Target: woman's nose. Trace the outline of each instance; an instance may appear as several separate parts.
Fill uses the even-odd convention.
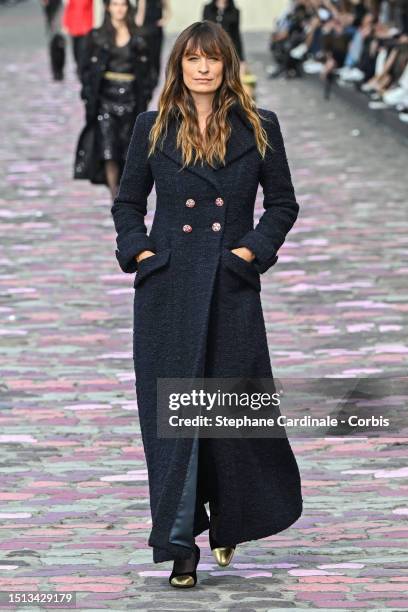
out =
[[[199,67],[199,72],[208,72],[208,64],[206,60],[204,59],[203,58],[200,62]]]

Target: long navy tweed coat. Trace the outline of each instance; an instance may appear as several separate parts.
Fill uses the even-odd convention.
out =
[[[272,372],[260,295],[261,287],[260,276],[276,263],[278,251],[297,218],[299,207],[295,195],[278,118],[274,112],[258,108],[274,152],[268,148],[264,160],[258,152],[252,127],[237,102],[228,112],[232,133],[227,145],[226,164],[213,168],[206,164],[191,165],[181,171],[181,152],[176,147],[177,122],[172,120],[161,148],[148,158],[148,134],[158,111],[143,112],[137,117],[118,194],[111,209],[117,236],[116,258],[125,273],[137,272],[134,282],[134,324],[133,347],[139,417],[148,470],[152,524],[149,540],[155,563],[190,556],[194,537],[209,528],[209,518],[204,505],[197,495],[200,440],[193,438],[159,438],[157,434],[157,378],[162,377],[186,378],[221,377],[272,377]],[[301,481],[297,463],[287,438],[219,439],[212,438],[211,445],[221,495],[216,538],[230,544],[257,539],[282,531],[295,522],[302,513]],[[154,183],[157,197],[154,220],[149,236],[144,222],[148,197]],[[263,189],[264,212],[254,229],[254,206],[259,183]],[[256,259],[249,263],[230,250],[244,245],[254,252]],[[137,264],[134,257],[145,248],[156,253]]]

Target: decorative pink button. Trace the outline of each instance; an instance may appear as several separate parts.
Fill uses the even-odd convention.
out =
[[[223,206],[224,202],[224,200],[220,197],[218,197],[217,199],[216,197],[215,204],[218,206]]]
[[[221,228],[221,224],[218,222],[214,222],[212,225],[212,230],[215,231],[219,231]]]
[[[195,206],[195,204],[196,204],[194,199],[189,198],[189,199],[186,200],[185,204],[186,206],[191,208]]]
[[[182,228],[184,232],[188,233],[192,231],[192,229],[191,225],[186,224],[182,226],[184,227]]]

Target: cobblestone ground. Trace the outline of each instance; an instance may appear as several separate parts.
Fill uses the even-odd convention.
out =
[[[302,475],[305,509],[300,521],[278,535],[240,545],[229,568],[219,569],[208,549],[207,532],[197,539],[203,551],[197,588],[180,593],[167,585],[171,563],[153,565],[146,543],[150,520],[146,469],[138,424],[132,358],[132,276],[121,273],[114,256],[114,234],[106,189],[71,179],[73,151],[84,117],[71,64],[65,83],[50,83],[39,9],[34,3],[1,13],[6,44],[1,61],[0,192],[0,281],[1,391],[0,590],[75,590],[78,609],[145,610],[268,610],[272,609],[365,610],[408,610],[406,559],[407,482],[406,453],[401,438],[342,439],[332,438],[291,440]],[[280,119],[302,213],[280,253],[279,263],[264,276],[262,293],[273,367],[277,376],[390,376],[407,370],[407,328],[406,199],[401,179],[406,173],[406,151],[392,136],[335,101],[325,102],[318,88],[301,81],[265,80],[260,55],[253,55],[253,65],[259,76],[258,105],[276,110]],[[151,224],[155,196],[151,195],[149,217]],[[256,211],[261,214],[261,192]]]

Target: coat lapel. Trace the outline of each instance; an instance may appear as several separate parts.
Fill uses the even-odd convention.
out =
[[[230,109],[229,118],[232,128],[230,138],[227,144],[226,156],[225,161],[225,166],[237,160],[247,153],[247,152],[256,147],[256,142],[252,126],[245,114],[245,111],[236,102],[233,107]],[[221,164],[219,168],[223,167]]]
[[[227,166],[240,158],[250,150],[256,147],[256,143],[251,124],[247,119],[244,112],[237,103],[230,109],[228,117],[232,127],[230,139],[228,140],[225,161],[225,166],[221,163],[214,168],[212,168],[207,164],[202,165],[199,163],[187,166],[185,169],[207,181],[216,189],[218,193],[222,193],[222,187],[219,174],[218,175],[217,170]],[[161,152],[182,167],[182,161],[181,150],[176,148],[177,126],[176,119],[172,119],[169,123],[166,137],[162,142]]]

